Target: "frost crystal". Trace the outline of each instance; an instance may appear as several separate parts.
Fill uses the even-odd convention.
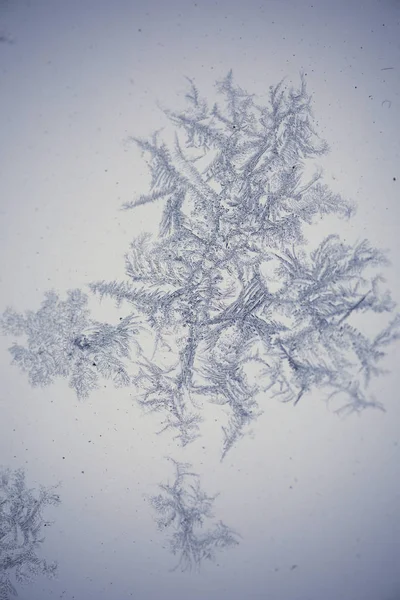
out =
[[[384,331],[369,339],[351,320],[354,314],[389,313],[396,307],[388,292],[379,290],[383,278],[370,270],[388,262],[385,256],[364,240],[353,246],[344,244],[336,234],[329,235],[317,248],[309,248],[302,226],[314,224],[325,215],[335,214],[344,219],[351,218],[355,207],[323,183],[320,169],[307,179],[305,161],[325,154],[329,148],[314,130],[311,103],[303,73],[298,90],[285,87],[283,81],[270,89],[268,106],[260,106],[255,97],[234,84],[232,72],[216,85],[223,102],[210,106],[190,79],[186,110],[178,111],[164,110],[176,130],[175,143],[171,148],[161,141],[158,131],[151,140],[134,140],[148,157],[151,175],[151,192],[123,206],[125,210],[155,202],[163,204],[158,240],[143,234],[133,241],[126,257],[127,282],[99,282],[91,285],[93,292],[127,302],[146,316],[159,344],[172,348],[174,338],[176,362],[164,369],[156,352],[143,368],[136,384],[145,386],[144,404],[166,414],[166,428],[175,427],[184,445],[196,436],[201,415],[192,408],[204,399],[227,407],[228,421],[224,428],[223,456],[243,434],[248,426],[260,413],[258,402],[269,394],[296,405],[305,394],[315,388],[326,390],[325,399],[340,395],[340,412],[360,411],[369,406],[384,408],[366,394],[371,376],[385,372],[378,366],[387,345],[399,337],[400,316],[395,316]],[[259,377],[250,377],[256,367]]]
[[[151,505],[157,513],[156,521],[159,530],[172,529],[173,533],[169,540],[170,551],[175,555],[179,554],[179,561],[173,570],[179,568],[183,571],[200,568],[202,561],[206,559],[215,561],[217,551],[237,545],[240,536],[221,521],[217,522],[214,527],[205,531],[202,529],[205,519],[209,520],[213,518],[212,506],[216,496],[209,496],[202,491],[200,484],[199,476],[191,471],[191,465],[170,459],[175,464],[176,476],[173,484],[160,484],[161,494],[150,498]]]
[[[12,581],[13,576],[19,584],[26,584],[33,581],[36,576],[41,574],[50,577],[56,576],[57,563],[49,563],[37,555],[44,541],[43,532],[43,527],[50,526],[51,522],[45,521],[43,517],[43,511],[47,505],[59,505],[60,499],[53,489],[42,488],[37,492],[26,487],[24,471],[20,469],[16,471],[0,468],[0,600],[8,600],[17,593]]]
[[[133,316],[123,320],[116,326],[99,323],[90,319],[87,304],[87,297],[78,290],[68,291],[67,301],[60,301],[56,293],[48,292],[38,312],[27,311],[24,317],[8,307],[2,317],[1,324],[4,333],[18,336],[25,335],[27,339],[27,347],[14,343],[9,350],[15,363],[23,370],[28,372],[29,380],[32,386],[45,386],[51,384],[56,377],[68,378],[70,387],[74,389],[79,399],[86,398],[91,390],[98,388],[99,375],[113,380],[116,385],[129,385],[130,379],[123,359],[128,359],[132,334],[136,332]]]
[[[131,306],[133,314],[115,327],[91,321],[86,308],[86,297],[78,291],[70,292],[67,302],[60,302],[54,293],[49,294],[41,309],[24,317],[8,309],[3,318],[4,333],[28,335],[28,349],[15,344],[10,350],[15,363],[28,372],[32,385],[51,383],[56,376],[67,377],[80,398],[98,385],[98,375],[112,379],[119,385],[134,384],[143,409],[163,415],[163,430],[173,431],[184,446],[200,435],[201,403],[208,401],[225,407],[227,418],[223,427],[223,457],[261,413],[260,402],[270,395],[295,404],[315,388],[323,391],[327,400],[335,396],[341,403],[339,412],[358,412],[367,407],[384,408],[366,393],[371,377],[384,372],[380,365],[388,346],[400,336],[400,317],[395,315],[384,330],[368,337],[353,316],[392,312],[395,306],[389,292],[381,289],[383,277],[372,270],[387,264],[386,255],[363,240],[353,245],[345,244],[334,232],[313,248],[305,238],[304,225],[313,225],[327,214],[349,219],[355,207],[324,184],[321,169],[307,177],[307,161],[328,153],[328,146],[314,131],[311,98],[306,89],[305,75],[301,73],[299,89],[285,87],[284,80],[269,89],[269,103],[264,107],[251,95],[234,83],[231,71],[216,87],[222,101],[209,106],[191,79],[183,111],[164,110],[175,131],[175,142],[168,146],[157,131],[149,140],[133,139],[148,159],[152,183],[149,192],[124,205],[124,210],[157,202],[163,208],[157,237],[143,233],[133,240],[125,258],[127,280],[91,283],[91,292]],[[147,355],[140,349],[134,376],[130,377],[123,359],[129,359],[129,346],[140,339],[134,315],[139,315],[153,339],[153,351]]]

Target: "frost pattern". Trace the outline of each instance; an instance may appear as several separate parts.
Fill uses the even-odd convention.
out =
[[[179,556],[179,562],[172,570],[180,569],[184,571],[194,569],[199,570],[203,560],[215,561],[217,552],[223,549],[237,545],[240,536],[221,521],[217,522],[213,528],[203,531],[202,528],[205,520],[213,517],[212,508],[216,495],[210,497],[202,491],[198,474],[191,472],[191,464],[181,463],[169,458],[174,463],[176,472],[173,484],[158,484],[163,493],[156,496],[151,497],[150,501],[157,514],[156,521],[159,530],[173,529],[173,533],[169,540],[169,545],[172,553]]]
[[[383,405],[368,394],[370,379],[386,372],[381,365],[389,346],[400,337],[400,315],[393,313],[396,306],[378,269],[388,264],[386,255],[364,239],[351,246],[333,232],[318,245],[308,244],[305,225],[314,226],[329,214],[348,220],[354,213],[355,205],[329,189],[319,168],[309,177],[306,162],[328,153],[329,147],[314,130],[314,119],[304,73],[297,89],[284,85],[284,80],[269,89],[269,102],[265,106],[235,83],[231,72],[215,85],[221,101],[210,105],[190,78],[184,110],[163,110],[176,135],[171,145],[162,139],[159,130],[149,139],[132,138],[147,159],[151,177],[150,190],[124,205],[124,211],[157,202],[162,212],[157,237],[144,232],[133,240],[125,257],[126,280],[93,282],[89,287],[100,299],[106,296],[131,307],[132,313],[115,326],[91,320],[86,295],[78,290],[69,291],[67,300],[61,301],[55,292],[48,292],[39,311],[20,314],[8,307],[0,321],[4,335],[25,336],[26,346],[14,343],[9,350],[15,364],[28,374],[31,385],[49,386],[58,376],[67,379],[79,398],[85,398],[99,386],[100,376],[118,385],[132,386],[144,411],[161,415],[162,431],[171,431],[184,447],[199,436],[204,402],[209,402],[227,411],[223,431],[222,459],[245,433],[264,408],[266,399],[273,397],[296,405],[315,389],[327,400],[340,399],[338,414],[358,413],[371,406],[383,410]],[[183,570],[199,567],[203,559],[214,559],[217,550],[237,544],[239,536],[221,522],[203,532],[203,522],[212,516],[213,496],[206,496],[189,464],[173,461],[177,472],[174,484],[160,484],[162,493],[151,498],[159,529],[174,529],[170,542],[172,553],[181,555],[177,566]],[[51,572],[32,552],[41,541],[34,537],[39,527],[36,520],[28,530],[29,515],[38,515],[46,494],[34,506],[21,474],[9,485],[10,475],[5,473],[1,490],[17,490],[0,503],[1,600],[14,591],[7,574],[14,566],[18,577],[40,565]],[[359,323],[373,314],[392,314],[382,331],[367,335]],[[21,526],[26,553],[7,550],[11,538],[18,549],[17,526]],[[150,352],[144,350],[141,336],[153,345]]]
[[[9,308],[4,312],[1,322],[3,333],[16,336],[26,335],[27,339],[27,347],[14,343],[9,349],[15,364],[28,373],[29,380],[32,386],[46,386],[54,382],[55,377],[68,378],[70,387],[74,389],[79,399],[87,398],[90,391],[99,388],[99,376],[112,380],[118,386],[129,385],[130,379],[123,359],[129,359],[132,336],[138,331],[133,314],[115,326],[90,320],[87,305],[88,298],[79,290],[68,291],[67,301],[61,301],[55,292],[47,292],[41,307],[37,312],[27,311],[24,316]]]
[[[42,487],[37,491],[27,488],[23,469],[12,471],[10,469],[0,468],[0,600],[9,600],[12,596],[16,596],[17,592],[12,581],[14,577],[18,584],[26,584],[33,581],[37,575],[45,575],[50,578],[56,575],[57,563],[48,563],[45,559],[39,558],[38,553],[44,541],[43,532],[43,527],[50,526],[51,522],[44,520],[43,511],[47,505],[59,505],[60,499],[54,488],[46,489]]]
[[[40,311],[22,316],[8,308],[2,319],[4,333],[28,336],[28,348],[14,344],[10,349],[14,362],[27,372],[32,385],[48,385],[58,376],[66,377],[81,399],[98,386],[99,375],[112,380],[118,385],[133,385],[144,410],[162,415],[162,431],[171,431],[184,447],[200,435],[203,402],[207,401],[225,408],[222,458],[261,413],[269,396],[295,405],[309,392],[318,388],[327,401],[334,397],[340,402],[339,413],[359,412],[368,407],[383,409],[383,405],[367,394],[370,378],[385,372],[380,365],[389,345],[400,337],[400,315],[394,315],[382,332],[367,336],[357,323],[359,315],[394,312],[395,304],[388,290],[382,289],[384,278],[375,270],[388,263],[385,254],[363,239],[354,245],[345,244],[335,232],[313,248],[305,238],[304,225],[315,225],[327,214],[349,219],[356,208],[324,184],[321,169],[309,177],[306,162],[328,152],[328,145],[317,135],[304,73],[297,89],[284,86],[284,80],[269,89],[269,102],[265,107],[253,96],[234,83],[232,72],[216,85],[221,102],[209,106],[191,79],[183,111],[164,110],[175,131],[175,143],[168,145],[157,132],[148,140],[132,138],[147,158],[151,176],[150,191],[123,206],[125,210],[158,202],[162,210],[158,237],[143,233],[133,240],[125,257],[126,281],[93,282],[89,289],[101,298],[107,296],[132,307],[132,314],[115,327],[90,320],[85,295],[77,290],[69,292],[67,301],[61,302],[53,291],[48,293]],[[142,324],[153,343],[152,353],[145,353],[139,343]],[[130,347],[135,344],[138,352],[130,359]],[[136,370],[129,375],[126,361]]]
[[[302,226],[316,223],[325,215],[334,214],[348,220],[356,207],[323,184],[321,169],[306,179],[306,160],[326,154],[328,146],[314,131],[310,96],[302,73],[299,89],[285,87],[283,81],[270,89],[268,106],[261,106],[255,97],[234,84],[232,72],[216,85],[223,102],[210,107],[190,78],[186,110],[164,112],[176,130],[174,146],[169,147],[156,132],[150,140],[132,138],[147,157],[151,175],[151,191],[124,205],[124,210],[156,202],[163,205],[158,239],[144,233],[133,241],[125,259],[128,281],[98,282],[91,285],[92,292],[131,304],[146,317],[163,352],[169,347],[177,361],[163,366],[162,351],[141,364],[136,384],[145,387],[141,401],[147,408],[165,414],[165,429],[175,429],[183,446],[197,437],[201,420],[198,407],[205,398],[228,409],[228,422],[223,427],[223,457],[260,413],[259,401],[268,394],[294,404],[315,387],[326,391],[326,400],[338,395],[342,403],[339,412],[358,412],[367,407],[384,408],[366,395],[370,378],[383,372],[378,365],[390,343],[399,338],[400,317],[395,315],[385,330],[370,339],[351,321],[354,314],[389,313],[396,307],[388,291],[381,291],[382,276],[370,270],[387,264],[387,257],[364,240],[353,246],[344,244],[336,234],[329,235],[318,247],[309,249]],[[249,376],[257,366],[259,378]]]

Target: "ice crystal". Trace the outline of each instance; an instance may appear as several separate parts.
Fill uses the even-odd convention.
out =
[[[43,514],[46,506],[60,504],[60,499],[55,488],[46,489],[42,487],[37,491],[26,487],[25,474],[22,469],[14,471],[4,468],[0,468],[0,600],[8,600],[17,593],[13,580],[21,584],[26,584],[34,580],[36,576],[41,575],[52,577],[56,574],[57,566],[55,562],[49,563],[38,555],[45,538],[43,536],[43,528],[50,526],[51,522],[45,520]]]
[[[179,561],[173,570],[179,568],[183,571],[194,569],[198,570],[204,560],[215,560],[218,551],[237,545],[240,536],[221,521],[214,523],[213,527],[203,531],[203,524],[213,518],[212,508],[216,495],[210,496],[203,492],[201,488],[199,475],[193,472],[190,464],[178,462],[170,458],[175,467],[175,479],[173,484],[160,484],[161,493],[150,498],[151,505],[157,514],[156,521],[159,531],[170,530],[174,531],[169,539],[169,546],[172,553],[179,556]]]

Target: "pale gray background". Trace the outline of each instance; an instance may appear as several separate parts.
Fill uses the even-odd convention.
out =
[[[120,213],[119,206],[147,190],[147,171],[137,151],[122,144],[127,135],[146,136],[165,122],[155,105],[158,99],[173,107],[182,102],[185,75],[193,77],[202,91],[213,93],[213,83],[233,68],[238,84],[267,98],[268,87],[285,76],[297,84],[300,68],[306,71],[320,130],[331,145],[332,153],[323,161],[327,183],[359,204],[358,217],[338,231],[349,241],[367,236],[375,245],[390,248],[394,266],[387,271],[388,285],[400,300],[399,254],[400,118],[400,2],[396,0],[299,0],[193,1],[82,0],[0,1],[0,32],[10,39],[0,44],[0,90],[1,306],[38,310],[44,291],[52,287],[61,293],[94,280],[123,277],[123,256],[133,235],[157,226],[158,209]],[[246,438],[219,464],[220,431],[212,416],[204,438],[180,455],[168,437],[154,437],[155,422],[135,408],[129,391],[106,388],[79,404],[65,381],[44,390],[29,388],[26,377],[8,363],[10,339],[0,338],[0,463],[14,468],[25,467],[30,485],[61,483],[62,505],[52,511],[56,522],[47,532],[45,556],[59,561],[59,579],[50,582],[43,578],[19,593],[23,600],[119,600],[128,599],[393,600],[400,597],[400,428],[398,346],[385,364],[393,373],[374,383],[373,392],[386,405],[387,413],[369,412],[342,421],[330,412],[316,394],[293,407],[265,399],[265,412],[254,429],[254,439]],[[240,546],[221,554],[216,565],[206,563],[200,575],[167,572],[175,560],[165,549],[142,494],[156,492],[156,485],[173,473],[161,457],[168,452],[195,463],[206,491],[220,491],[215,514],[244,535]],[[320,228],[309,233],[317,240],[327,231]],[[106,306],[106,317],[112,317],[113,308]]]

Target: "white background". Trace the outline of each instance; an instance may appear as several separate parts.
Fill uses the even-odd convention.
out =
[[[400,118],[400,4],[399,0],[343,1],[310,0],[182,1],[4,0],[0,4],[0,31],[10,40],[0,44],[0,108],[1,312],[8,304],[19,311],[38,310],[45,291],[54,288],[63,298],[69,288],[83,288],[92,281],[124,278],[124,255],[134,234],[157,227],[158,211],[147,207],[120,213],[120,205],[147,191],[148,175],[138,152],[122,143],[128,135],[146,136],[166,123],[155,102],[173,107],[182,102],[186,75],[194,78],[201,91],[213,98],[215,80],[223,78],[231,67],[238,85],[267,99],[268,87],[285,76],[296,85],[301,68],[306,72],[319,129],[332,148],[324,163],[326,183],[358,204],[358,215],[338,232],[348,241],[367,237],[375,246],[388,248],[394,265],[385,273],[395,298],[400,299],[399,254]],[[92,600],[154,599],[393,600],[400,597],[400,428],[398,346],[385,363],[392,373],[374,383],[372,392],[386,405],[387,413],[371,411],[342,421],[316,396],[305,398],[296,408],[265,398],[264,414],[254,428],[254,439],[245,437],[220,465],[220,429],[211,417],[205,436],[180,455],[171,438],[154,436],[155,423],[134,405],[134,392],[106,387],[81,404],[63,380],[47,389],[31,389],[24,375],[10,365],[9,338],[0,338],[0,463],[13,468],[25,467],[29,485],[61,483],[62,504],[51,513],[56,523],[46,532],[45,557],[59,561],[59,578],[52,582],[40,577],[33,586],[18,589],[23,600],[73,599]],[[156,529],[143,493],[156,493],[158,484],[174,474],[163,456],[170,453],[194,463],[206,492],[221,491],[214,513],[244,536],[240,546],[221,554],[217,564],[205,564],[200,575],[168,572],[175,559],[162,547],[165,540]],[[322,230],[308,233],[319,240]]]

